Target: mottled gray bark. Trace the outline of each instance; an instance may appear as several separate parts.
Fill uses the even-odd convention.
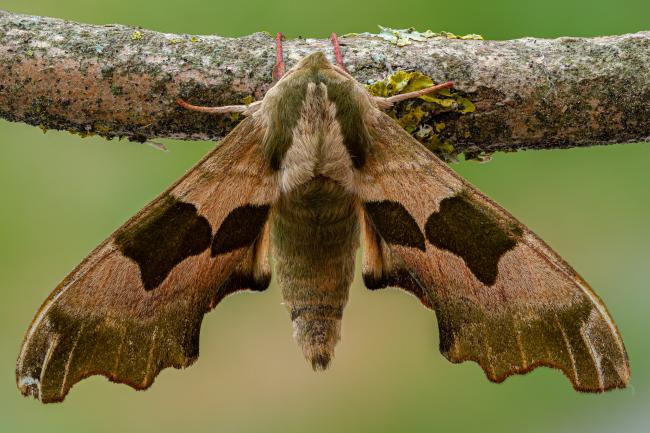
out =
[[[188,139],[218,139],[231,129],[233,118],[189,112],[178,107],[174,101],[179,95],[198,105],[240,104],[245,96],[262,97],[270,84],[275,52],[272,36],[261,33],[239,38],[166,34],[118,25],[94,26],[47,18],[13,14],[0,11],[0,118],[79,133],[94,133],[107,137],[119,136],[141,141],[158,136]],[[440,138],[453,143],[457,150],[486,151],[540,148],[561,148],[599,144],[650,141],[650,32],[598,38],[521,39],[506,41],[448,40],[432,39],[400,48],[376,37],[342,37],[343,51],[350,72],[363,83],[383,78],[396,69],[418,70],[438,81],[452,80],[476,105],[475,113],[443,113],[446,127]],[[285,41],[285,59],[289,67],[308,53],[319,50],[332,54],[328,40],[301,39]]]

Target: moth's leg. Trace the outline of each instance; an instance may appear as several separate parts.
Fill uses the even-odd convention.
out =
[[[375,97],[376,104],[382,109],[387,109],[393,106],[395,103],[410,99],[416,98],[421,96],[435,92],[442,89],[448,88],[452,88],[454,85],[454,83],[451,81],[436,85],[423,89],[415,91],[402,94],[395,95],[390,97]]]
[[[176,103],[189,110],[206,113],[217,114],[238,113],[242,113],[245,115],[251,114],[258,108],[261,101],[257,101],[248,105],[234,105],[215,107],[198,106],[191,104],[180,98],[176,98]],[[278,32],[276,36],[276,63],[273,70],[273,80],[277,81],[284,75],[285,67],[283,59],[282,44],[282,33]]]
[[[340,44],[338,40],[337,33],[333,32],[330,37],[330,40],[333,46],[337,65],[346,72],[347,72],[347,70],[344,63],[343,58],[341,51]]]
[[[277,32],[275,40],[276,44],[276,62],[272,74],[273,81],[276,82],[281,79],[285,72],[285,64],[283,60],[283,51],[282,42],[283,36],[281,32]]]
[[[177,104],[189,110],[206,113],[218,114],[235,113],[240,113],[247,114],[257,107],[261,101],[258,101],[248,105],[234,105],[214,107],[199,106],[191,104],[180,98],[176,99]]]

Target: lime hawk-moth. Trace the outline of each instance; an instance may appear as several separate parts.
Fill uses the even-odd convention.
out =
[[[74,383],[96,373],[141,390],[149,387],[163,367],[187,367],[197,359],[201,318],[227,295],[242,290],[265,291],[271,279],[270,254],[275,259],[274,271],[293,324],[295,338],[314,369],[327,369],[340,336],[341,319],[354,273],[356,251],[363,242],[363,281],[369,290],[395,285],[414,295],[437,316],[441,352],[450,362],[476,361],[494,383],[543,365],[560,369],[578,391],[598,392],[627,386],[630,372],[627,355],[620,334],[602,302],[576,272],[529,229],[463,179],[407,133],[383,111],[400,101],[453,85],[446,83],[416,92],[384,98],[373,96],[345,70],[337,37],[333,34],[336,62],[331,64],[321,51],[309,55],[285,73],[281,40],[278,34],[275,83],[261,100],[246,106],[198,107],[179,99],[178,103],[192,110],[215,113],[241,112],[245,117],[203,160],[96,248],[57,287],[40,308],[27,331],[17,363],[17,384],[21,392],[47,402],[62,401]]]

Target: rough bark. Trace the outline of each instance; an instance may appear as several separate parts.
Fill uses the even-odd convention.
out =
[[[261,98],[270,85],[275,52],[272,36],[262,33],[236,38],[166,34],[118,25],[85,25],[57,19],[13,14],[0,11],[0,118],[55,129],[142,141],[159,136],[187,139],[220,139],[235,124],[230,117],[191,113],[178,107],[173,100],[179,95],[196,104],[224,105],[241,103],[245,96]],[[541,148],[563,148],[599,144],[650,141],[650,31],[633,34],[595,38],[523,39],[504,41],[448,40],[430,39],[400,48],[376,37],[342,37],[343,53],[349,70],[361,83],[379,79],[398,69],[418,70],[438,81],[452,80],[476,105],[476,112],[463,115],[449,112],[443,138],[454,144],[457,150],[487,151]],[[300,39],[285,41],[285,59],[289,67],[311,51],[320,50],[332,55],[328,40]]]

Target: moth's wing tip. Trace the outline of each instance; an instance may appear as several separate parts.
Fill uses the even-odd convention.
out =
[[[70,334],[50,331],[51,324],[46,315],[46,319],[33,324],[29,330],[16,364],[16,386],[23,396],[31,396],[43,403],[53,403],[62,402],[75,384],[91,376],[103,376],[111,382],[124,384],[136,390],[145,390],[152,386],[156,378],[162,370],[171,367],[181,369],[191,366],[199,357],[198,336],[202,319],[197,322],[191,333],[196,334],[196,338],[187,338],[191,342],[187,345],[177,344],[164,352],[169,356],[155,358],[147,365],[134,366],[124,369],[118,367],[116,363],[89,362],[81,366],[75,365],[74,358],[75,348],[74,337],[78,339],[81,332]],[[119,356],[127,352],[116,352],[116,362],[120,360],[120,366],[132,358]],[[95,353],[96,346],[102,340],[92,335],[93,345],[89,352]],[[134,346],[143,348],[143,341],[134,339]],[[133,335],[149,335],[142,332]]]
[[[16,374],[16,384],[18,389],[23,396],[27,397],[32,396],[37,400],[41,400],[40,387],[40,380],[29,375],[22,375],[17,369]]]
[[[441,354],[450,362],[454,364],[460,364],[469,361],[476,363],[480,366],[488,380],[493,383],[502,383],[511,376],[520,375],[525,375],[540,367],[544,367],[560,371],[570,382],[574,390],[585,393],[601,393],[616,389],[626,389],[629,382],[631,372],[629,364],[626,357],[625,363],[621,369],[617,369],[618,376],[609,376],[607,381],[598,386],[583,385],[572,376],[572,371],[559,364],[541,360],[525,366],[515,366],[511,369],[500,374],[495,374],[492,369],[492,366],[485,362],[474,357],[468,356],[457,356],[448,351],[441,351]]]
[[[136,383],[128,379],[119,377],[112,372],[102,371],[90,371],[76,377],[70,382],[60,389],[59,393],[42,393],[40,379],[34,377],[28,374],[22,374],[17,369],[16,376],[17,386],[22,395],[26,397],[32,397],[44,404],[53,403],[59,403],[63,402],[73,387],[79,382],[91,376],[102,376],[112,383],[123,384],[128,386],[138,391],[143,391],[149,389],[154,383],[158,375],[164,370],[171,367],[178,369],[183,369],[188,367],[195,363],[199,356],[187,358],[184,363],[180,363],[161,367],[152,372],[144,382]]]

